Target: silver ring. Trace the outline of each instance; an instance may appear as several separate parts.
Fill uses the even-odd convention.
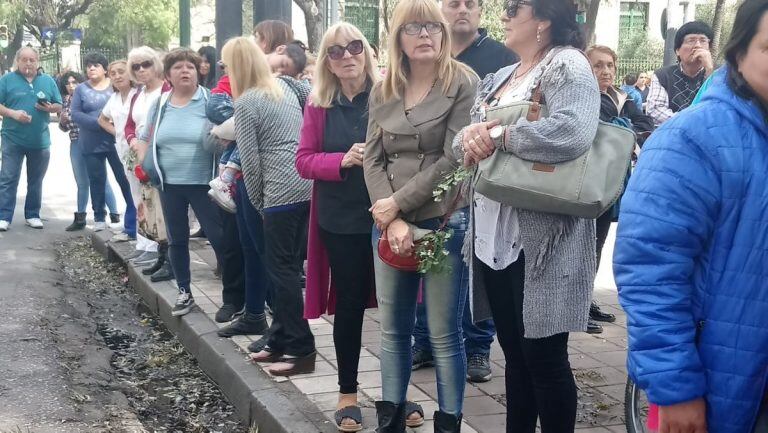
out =
[[[482,137],[479,135],[478,135],[474,137],[474,140],[479,141],[480,141]]]
[[[395,246],[393,247],[393,251],[397,252],[399,251],[399,247]]]

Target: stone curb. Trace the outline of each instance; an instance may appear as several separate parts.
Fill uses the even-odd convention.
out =
[[[91,241],[94,249],[111,261],[121,263],[127,270],[130,284],[141,297],[153,313],[157,315],[197,361],[200,367],[219,387],[236,409],[239,416],[248,426],[257,425],[260,433],[333,433],[339,431],[325,417],[321,410],[290,382],[276,382],[264,371],[249,363],[232,341],[218,337],[216,333],[219,328],[207,315],[197,308],[187,315],[180,317],[171,317],[171,308],[175,301],[177,290],[171,282],[153,283],[136,268],[128,264],[120,247],[109,243],[110,231],[91,233]]]

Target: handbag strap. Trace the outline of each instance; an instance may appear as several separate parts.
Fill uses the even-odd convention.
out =
[[[539,77],[539,81],[533,91],[531,100],[532,104],[530,106],[525,119],[531,122],[540,120],[541,112],[541,106],[543,95],[541,88],[541,83],[543,74],[542,72],[542,77]],[[544,65],[544,69],[546,69],[558,54],[568,48],[561,47],[551,49],[557,51],[553,53]],[[584,51],[576,48],[570,48],[576,50],[586,57],[589,63],[589,60]]]

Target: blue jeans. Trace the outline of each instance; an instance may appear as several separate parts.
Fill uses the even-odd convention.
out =
[[[169,246],[169,259],[180,291],[189,293],[191,281],[189,242],[190,231],[189,226],[188,212],[191,207],[211,244],[218,261],[222,248],[223,230],[221,214],[219,208],[213,204],[207,194],[209,185],[177,185],[165,184],[160,194],[162,209],[164,214]]]
[[[263,221],[261,216],[251,203],[247,194],[245,183],[242,178],[236,180],[236,191],[235,198],[237,206],[236,217],[243,255],[245,272],[245,306],[247,313],[260,314],[264,313],[264,307],[269,287],[267,274],[259,251],[264,251],[264,244]]]
[[[30,149],[12,144],[9,140],[4,140],[1,147],[2,153],[2,163],[0,167],[0,220],[12,221],[16,203],[16,196],[23,162],[26,157],[27,181],[27,191],[24,212],[26,219],[35,218],[40,218],[40,211],[42,199],[42,183],[47,170],[50,158],[50,149]]]
[[[430,340],[434,353],[437,378],[438,402],[440,410],[449,414],[458,415],[462,413],[463,395],[465,386],[466,362],[461,327],[463,313],[468,291],[468,269],[462,259],[461,250],[468,223],[467,208],[456,211],[451,217],[447,227],[453,230],[453,235],[448,241],[446,247],[452,269],[449,274],[430,274],[424,275],[414,272],[399,271],[383,263],[376,252],[380,232],[374,227],[372,238],[377,297],[381,320],[381,352],[382,400],[398,404],[404,402],[411,371],[412,358],[411,343],[414,327],[418,290],[422,287]],[[436,229],[442,219],[434,218],[417,223],[420,228]]]
[[[124,168],[115,149],[109,152],[101,153],[85,154],[85,158],[90,186],[92,206],[94,213],[94,218],[96,222],[101,222],[105,221],[105,187],[107,180],[107,174],[105,161],[109,164],[122,193],[126,205],[126,209],[124,217],[124,232],[133,237],[137,235],[137,211],[133,201],[128,180]]]
[[[89,198],[90,184],[85,158],[81,151],[82,146],[79,141],[72,141],[70,147],[70,159],[77,188],[77,212],[82,213],[87,212],[87,206]],[[115,214],[120,213],[117,208],[115,196],[107,179],[105,186],[105,202],[109,212]]]
[[[474,323],[473,322],[470,308],[469,295],[468,293],[463,315],[462,326],[465,348],[467,356],[478,354],[489,355],[491,346],[493,342],[495,333],[495,327],[493,321],[489,319]],[[414,348],[423,351],[432,352],[432,348],[429,340],[429,331],[426,316],[426,309],[424,303],[417,304],[416,317],[416,321],[414,331]]]

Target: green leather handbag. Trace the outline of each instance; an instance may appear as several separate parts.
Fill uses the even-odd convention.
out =
[[[622,193],[636,139],[633,130],[601,121],[592,145],[586,152],[574,160],[553,164],[547,164],[523,159],[509,152],[496,151],[488,158],[480,162],[473,181],[475,190],[488,198],[513,207],[532,211],[567,215],[584,218],[597,218],[614,204]],[[522,116],[533,122],[547,115],[546,105],[541,104],[541,91],[537,85],[531,101],[524,101],[503,106],[486,108],[486,121],[498,119],[502,125],[514,125]]]

